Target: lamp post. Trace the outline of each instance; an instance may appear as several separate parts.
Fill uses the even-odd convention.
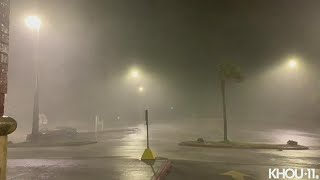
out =
[[[26,16],[25,22],[26,24],[31,30],[36,31],[36,38],[32,41],[34,41],[34,49],[33,56],[34,60],[35,80],[34,100],[33,114],[32,133],[31,140],[34,144],[35,141],[36,143],[38,139],[39,127],[39,62],[38,58],[39,40],[39,35],[41,23],[41,19],[37,16],[28,16],[27,18]]]
[[[145,94],[144,90],[145,91],[144,87],[140,85],[139,87],[138,85],[138,92],[141,97],[139,99],[139,120],[143,119],[143,110],[145,105],[144,102],[144,97],[143,97]]]

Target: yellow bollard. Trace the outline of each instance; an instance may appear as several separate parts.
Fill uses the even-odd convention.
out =
[[[155,155],[152,151],[152,150],[148,148],[146,149],[145,150],[141,158],[141,160],[155,160]]]
[[[7,148],[8,134],[9,134],[15,131],[17,127],[17,123],[13,118],[9,117],[0,117],[0,180],[6,180],[7,166]]]

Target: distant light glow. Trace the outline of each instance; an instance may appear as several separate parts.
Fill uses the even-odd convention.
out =
[[[298,65],[296,60],[295,59],[291,59],[288,63],[288,66],[292,69],[293,69],[297,68],[297,64]]]
[[[138,88],[139,92],[143,92],[144,91],[144,87],[142,86],[141,86]]]
[[[27,26],[31,29],[35,30],[39,30],[41,25],[41,19],[37,16],[28,16],[25,18],[25,22]]]
[[[131,77],[136,78],[140,77],[139,76],[139,71],[137,70],[132,70],[131,75]]]
[[[173,108],[175,107],[170,107],[171,110],[175,109]]]

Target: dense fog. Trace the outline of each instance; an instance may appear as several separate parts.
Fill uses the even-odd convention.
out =
[[[94,119],[97,114],[103,120],[106,128],[136,126],[144,123],[143,112],[145,108],[150,109],[150,121],[155,124],[163,124],[163,127],[182,128],[192,131],[202,131],[199,129],[213,127],[212,134],[217,129],[222,129],[222,101],[219,74],[219,65],[226,62],[232,63],[240,68],[244,76],[244,82],[228,81],[226,86],[227,114],[229,125],[235,135],[235,131],[243,129],[259,130],[287,128],[300,131],[319,132],[320,85],[319,76],[319,22],[320,12],[308,2],[292,1],[289,7],[277,1],[242,3],[234,0],[231,6],[228,2],[204,1],[198,4],[191,1],[125,1],[114,0],[89,2],[84,0],[27,1],[21,0],[11,0],[9,86],[6,101],[6,114],[15,118],[18,123],[18,130],[11,136],[20,136],[31,132],[34,88],[34,64],[33,57],[35,34],[25,27],[24,20],[25,14],[40,13],[43,22],[39,34],[39,65],[40,113],[45,115],[48,120],[48,127],[53,128],[57,126],[70,126],[82,131],[92,131],[94,127]],[[287,63],[291,57],[297,59],[297,67],[291,70]],[[138,72],[137,78],[131,75]]]

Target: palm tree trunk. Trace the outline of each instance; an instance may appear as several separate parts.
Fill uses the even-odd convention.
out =
[[[227,142],[228,142],[227,127],[227,120],[226,109],[226,105],[225,90],[225,81],[223,78],[221,81],[221,90],[222,94],[223,108],[223,112],[224,128],[224,141]]]

